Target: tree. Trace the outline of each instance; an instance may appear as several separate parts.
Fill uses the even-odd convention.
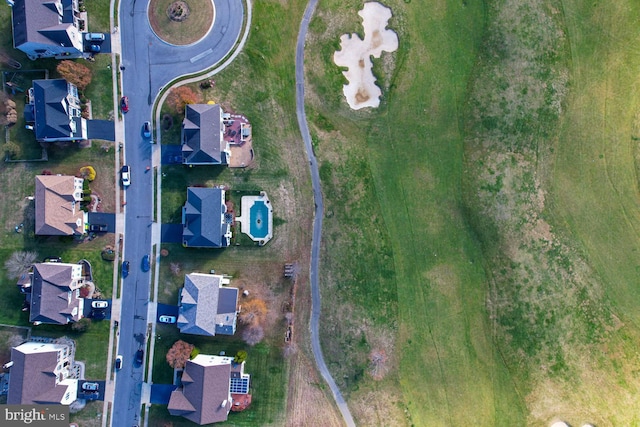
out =
[[[171,90],[168,96],[166,101],[168,106],[176,111],[180,115],[184,114],[186,104],[194,104],[199,102],[199,96],[190,88],[186,86],[181,86]]]
[[[84,332],[88,330],[91,324],[91,319],[87,318],[82,318],[76,322],[72,323],[71,328],[73,331],[78,332]]]
[[[10,159],[20,158],[22,155],[22,147],[18,144],[12,141],[8,141],[3,145],[5,153],[9,156]]]
[[[236,354],[234,358],[234,363],[239,364],[243,363],[247,358],[247,352],[244,350],[239,350]]]
[[[244,324],[249,325],[253,325],[261,323],[264,319],[267,312],[267,308],[265,303],[262,299],[255,298],[248,301],[242,305],[242,309],[239,316],[240,321]]]
[[[190,358],[191,353],[195,346],[184,341],[178,339],[169,350],[166,355],[166,359],[168,364],[173,368],[182,369]]]
[[[85,166],[80,168],[80,176],[88,181],[94,181],[96,177],[96,173],[95,169],[91,166]]]
[[[67,81],[76,85],[78,89],[83,90],[91,83],[92,77],[91,69],[82,64],[74,61],[64,60],[57,65],[57,72]]]
[[[12,254],[5,262],[5,266],[6,272],[8,277],[12,279],[17,279],[23,274],[29,271],[32,266],[35,262],[38,256],[37,252],[27,251],[17,251]]]
[[[242,339],[249,345],[253,346],[260,342],[264,337],[264,331],[261,325],[251,325],[245,329],[242,335]]]

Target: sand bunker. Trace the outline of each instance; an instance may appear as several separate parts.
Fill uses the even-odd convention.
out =
[[[381,90],[375,83],[377,78],[373,75],[371,57],[380,58],[382,51],[393,52],[398,48],[398,38],[395,32],[386,28],[388,21],[392,15],[391,10],[378,2],[369,2],[357,13],[362,17],[365,37],[363,41],[357,34],[345,34],[341,36],[341,50],[334,53],[334,61],[336,65],[349,68],[343,72],[349,83],[343,87],[344,94],[350,107],[355,110],[367,107],[378,107],[380,102]]]

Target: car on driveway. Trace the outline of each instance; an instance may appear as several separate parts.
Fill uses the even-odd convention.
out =
[[[143,125],[142,131],[144,139],[145,138],[150,139],[152,135],[151,128],[151,123],[148,121],[146,121]]]
[[[122,113],[127,113],[129,110],[129,101],[127,96],[122,96],[120,100],[120,108]]]
[[[150,269],[150,258],[148,254],[144,256],[142,260],[141,267],[144,272],[148,272]]]
[[[102,50],[101,49],[100,45],[95,44],[91,44],[89,50],[94,53],[98,53]]]
[[[176,323],[176,318],[175,316],[165,315],[161,315],[158,320],[159,320],[160,323],[172,324]]]
[[[108,301],[100,300],[96,300],[91,303],[92,308],[100,309],[104,309],[108,307]]]
[[[86,382],[82,384],[82,389],[84,390],[91,391],[95,391],[99,390],[99,384],[94,382]]]
[[[136,361],[138,364],[142,364],[144,359],[144,351],[141,347],[136,353]]]
[[[123,165],[121,171],[121,180],[122,184],[124,187],[128,187],[131,183],[130,169],[128,165]]]
[[[89,225],[89,231],[92,232],[107,232],[108,230],[108,225],[106,224],[93,224]]]
[[[130,265],[129,261],[124,261],[122,264],[122,277],[125,278],[128,276],[129,272]]]

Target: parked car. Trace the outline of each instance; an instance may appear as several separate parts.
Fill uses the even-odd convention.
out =
[[[85,35],[85,39],[88,41],[104,41],[105,39],[105,35],[102,33],[86,33]]]
[[[99,53],[101,51],[101,47],[99,45],[95,44],[91,44],[89,50],[94,53]]]
[[[136,353],[136,361],[138,364],[142,364],[144,359],[144,351],[141,347]]]
[[[148,272],[150,269],[150,258],[148,254],[144,256],[142,260],[141,267],[144,272]]]
[[[162,323],[172,324],[176,323],[176,318],[175,316],[165,315],[161,315],[158,320]]]
[[[121,171],[121,180],[122,184],[124,187],[128,187],[131,183],[130,169],[128,165],[123,165]]]
[[[59,257],[46,257],[43,262],[47,263],[58,263],[62,262],[62,259]]]
[[[129,261],[124,261],[122,264],[122,277],[125,278],[128,276],[129,272],[129,268],[130,266]]]
[[[100,396],[100,395],[99,391],[85,391],[81,397],[82,399],[87,400],[97,400]]]
[[[127,113],[129,110],[129,101],[127,96],[122,96],[120,102],[120,108],[122,112],[123,113]]]
[[[151,128],[151,123],[148,121],[146,121],[143,125],[142,131],[144,139],[145,138],[150,139],[152,135]]]
[[[86,382],[82,384],[82,389],[84,390],[91,391],[95,391],[99,390],[99,384],[94,382]]]
[[[117,355],[117,356],[115,360],[115,369],[117,370],[121,369],[122,365],[123,359],[121,355]]]
[[[104,309],[108,307],[108,301],[100,300],[95,300],[97,301],[92,301],[91,306],[96,309]]]
[[[106,224],[90,224],[89,227],[89,231],[92,232],[104,232],[108,231],[108,225]]]

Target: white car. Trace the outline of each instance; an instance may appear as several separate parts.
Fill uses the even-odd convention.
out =
[[[159,322],[164,323],[171,324],[176,323],[176,316],[162,315],[158,318]]]
[[[115,368],[116,370],[120,370],[122,366],[123,359],[121,355],[117,355],[116,359],[115,360]]]
[[[104,309],[108,307],[108,301],[96,300],[98,301],[92,301],[91,306],[96,309]]]
[[[130,169],[128,165],[124,165],[122,168],[121,173],[121,180],[122,184],[124,187],[128,187],[131,183]]]

